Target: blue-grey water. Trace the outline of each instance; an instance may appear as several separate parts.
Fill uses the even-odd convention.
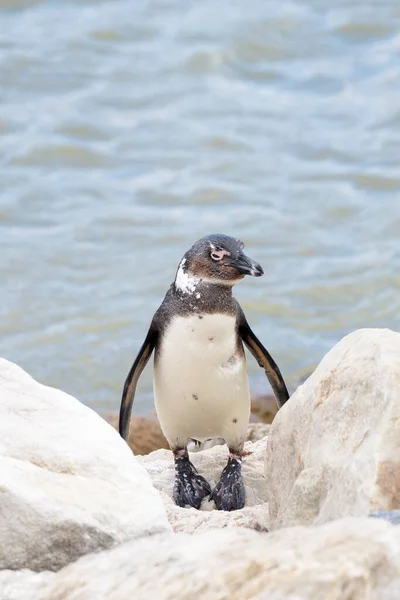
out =
[[[396,0],[231,1],[149,0],[73,1],[0,0],[0,354],[20,364],[39,381],[65,389],[102,413],[117,410],[123,381],[143,338],[152,315],[173,278],[182,253],[200,236],[217,231],[243,238],[248,254],[263,265],[266,277],[242,281],[235,291],[254,329],[275,358],[290,385],[310,370],[341,337],[358,327],[400,327],[400,3]],[[146,369],[140,384],[135,408],[143,415],[152,409],[151,368]],[[252,389],[259,391],[265,387],[263,375],[253,360],[248,359]]]

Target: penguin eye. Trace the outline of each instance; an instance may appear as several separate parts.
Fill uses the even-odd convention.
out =
[[[225,255],[229,256],[230,254],[229,252],[223,249],[219,249],[213,248],[211,253],[211,257],[214,261],[218,261],[222,260]]]

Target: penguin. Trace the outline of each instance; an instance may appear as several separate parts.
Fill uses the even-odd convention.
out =
[[[258,277],[263,275],[262,267],[243,253],[244,244],[239,240],[223,234],[213,234],[200,239],[185,253],[179,264],[175,278],[153,318],[145,340],[126,379],[121,400],[119,426],[120,435],[127,440],[133,401],[138,379],[154,351],[153,385],[156,410],[162,430],[173,453],[175,466],[174,501],[178,506],[200,508],[203,499],[214,500],[216,509],[228,511],[240,509],[245,505],[245,492],[241,474],[241,468],[250,414],[250,394],[243,343],[264,370],[280,407],[288,400],[289,394],[278,366],[250,328],[242,309],[232,294],[232,287],[247,275]],[[217,438],[224,440],[229,450],[229,459],[214,490],[190,461],[187,447],[189,442],[199,444]]]

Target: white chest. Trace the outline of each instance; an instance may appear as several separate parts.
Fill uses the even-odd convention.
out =
[[[230,360],[237,350],[236,320],[232,316],[216,314],[214,315],[195,315],[188,317],[175,317],[164,334],[160,356],[160,361],[174,364],[177,360],[181,365],[190,363],[192,369],[200,369],[205,365],[218,369]]]

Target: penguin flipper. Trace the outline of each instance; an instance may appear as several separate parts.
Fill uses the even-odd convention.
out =
[[[123,439],[127,440],[129,433],[130,421],[133,402],[138,380],[148,361],[155,347],[157,341],[158,333],[157,329],[152,324],[141,348],[132,366],[126,379],[122,396],[119,417],[119,432]]]
[[[246,346],[258,363],[264,370],[271,386],[280,409],[289,398],[287,388],[281,373],[277,365],[271,356],[256,336],[250,327],[245,317],[242,311],[239,327],[239,335]]]

